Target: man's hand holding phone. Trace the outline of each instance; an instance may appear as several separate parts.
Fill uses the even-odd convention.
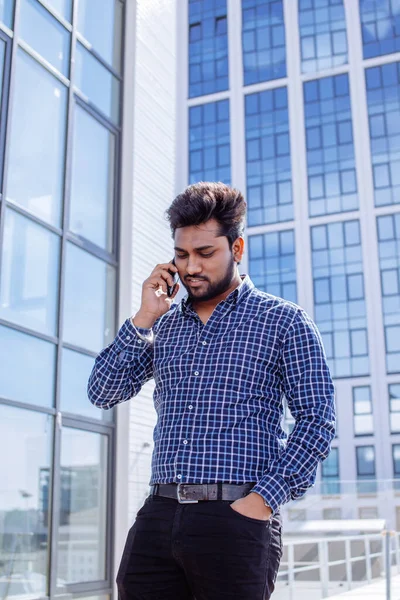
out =
[[[132,320],[133,324],[138,327],[150,329],[154,325],[155,321],[169,310],[180,287],[176,280],[178,271],[173,259],[171,262],[157,265],[151,274],[149,278],[144,281],[142,288],[142,298],[141,307]]]

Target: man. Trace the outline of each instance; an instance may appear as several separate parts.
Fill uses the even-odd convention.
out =
[[[272,594],[282,552],[280,506],[291,499],[299,498],[314,481],[318,462],[327,456],[334,433],[334,391],[319,333],[307,314],[297,305],[256,289],[248,276],[240,276],[238,268],[244,253],[243,229],[246,205],[241,193],[222,183],[198,183],[190,186],[174,200],[167,212],[174,241],[176,267],[172,262],[158,265],[143,284],[141,306],[136,315],[123,324],[114,342],[98,355],[87,389],[92,404],[107,409],[138,394],[145,381],[155,379],[154,403],[158,418],[155,430],[150,494],[129,532],[117,579],[121,600],[267,600]],[[281,426],[284,396],[297,423],[287,442]],[[188,296],[178,304],[172,304],[179,288],[171,274],[178,273]],[[169,297],[167,285],[174,290]]]

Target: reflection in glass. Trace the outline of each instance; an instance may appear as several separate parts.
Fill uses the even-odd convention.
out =
[[[16,400],[22,402],[40,405],[49,407],[53,405],[55,378],[55,367],[56,349],[55,345],[26,334],[21,333],[8,327],[0,326],[0,354],[1,358],[0,381],[0,397]],[[21,377],[21,365],[25,376]],[[46,374],[44,378],[43,372]]]
[[[299,14],[300,41],[302,64],[302,73],[308,73],[318,71],[347,63],[347,46],[345,13],[343,0],[337,0],[333,2],[324,2],[324,5],[313,3],[308,0],[299,0],[298,8]]]
[[[333,376],[342,377],[367,374],[369,370],[368,347],[365,298],[363,280],[363,266],[361,252],[360,228],[358,220],[344,223],[330,223],[326,225],[314,226],[311,231],[312,242],[315,319],[323,338],[326,353]]]
[[[363,50],[363,55],[364,59],[396,52],[400,51],[400,33],[399,29],[400,9],[399,3],[394,0],[360,0],[360,17],[362,30]]]
[[[229,184],[231,176],[230,159],[230,134],[229,111],[229,99],[196,106],[189,108],[189,132],[190,182],[205,181],[220,181]]]
[[[91,0],[78,0],[78,30],[90,43],[95,51],[109,64],[114,67],[115,71],[120,71],[121,63],[122,19],[122,13],[123,7],[120,0]]]
[[[107,437],[101,434],[68,428],[64,428],[62,433],[60,474],[61,478],[61,489],[58,552],[58,581],[66,584],[80,582],[102,580],[106,578],[106,525],[108,480],[107,469]]]
[[[70,22],[71,21],[72,5],[72,0],[45,0],[51,6],[65,19]]]
[[[40,54],[57,69],[68,78],[69,70],[69,59],[70,33],[43,7],[35,0],[22,0],[20,10],[20,30],[19,34],[23,40],[27,42],[34,50]]]
[[[327,495],[336,494],[340,494],[339,467],[339,452],[338,448],[332,448],[330,453],[328,457],[322,462],[321,467],[321,476],[322,480],[321,485],[321,490],[322,494]]]
[[[400,371],[400,345],[399,341],[400,323],[400,212],[396,214],[377,217],[379,248],[379,255],[380,261],[382,301],[385,331],[386,351],[386,364],[388,373],[395,373]]]
[[[115,269],[97,258],[71,244],[67,244],[64,310],[64,338],[66,342],[97,352],[113,340],[115,332],[115,292],[116,286]]]
[[[296,287],[296,273],[294,239],[294,234],[293,230],[279,232],[267,233],[253,236],[249,236],[249,243],[250,257],[249,262],[250,276],[257,288],[296,303],[297,292]]]
[[[59,237],[28,219],[11,210],[7,210],[5,219],[4,242],[2,255],[0,293],[0,317],[48,335],[56,335],[56,327],[58,303],[59,256],[60,242]]]
[[[287,88],[277,88],[258,93],[246,95],[245,103],[247,195],[248,205],[248,224],[252,226],[289,220],[293,219],[292,183],[289,135],[289,120]]]
[[[190,0],[188,8],[189,12],[189,97],[205,95],[228,89],[229,85],[228,76],[228,41],[227,0],[219,0],[215,2]]]
[[[52,416],[0,405],[0,437],[3,449],[8,453],[0,462],[0,478],[1,482],[0,497],[0,597],[36,598],[48,595],[47,586],[49,519],[49,505],[51,477]]]
[[[78,352],[63,348],[62,353],[61,388],[61,410],[66,412],[73,413],[97,419],[112,420],[112,411],[108,411],[100,410],[92,405],[88,399],[86,390],[89,376],[94,364],[94,359],[91,357]]]
[[[115,162],[115,136],[80,107],[76,106],[74,125],[70,220],[70,229],[77,234],[86,238],[102,248],[112,252],[113,203],[115,180],[114,174]]]
[[[36,215],[46,221],[58,226],[61,220],[65,145],[67,90],[60,82],[23,51],[19,50],[17,56],[16,76],[12,114],[8,170],[6,174],[6,198],[17,203],[30,210]]]
[[[372,411],[371,390],[370,386],[359,386],[353,388],[353,403],[354,425],[354,429],[355,435],[362,435],[373,434],[373,418]]]
[[[118,80],[87,50],[79,43],[77,43],[76,52],[76,69],[75,73],[76,81],[76,85],[87,98],[89,102],[94,104],[98,108],[108,117],[116,123],[119,123],[119,93],[120,85]]]
[[[0,4],[0,21],[4,24],[11,29],[13,28],[14,16],[14,4],[15,4],[14,0],[3,0]]]

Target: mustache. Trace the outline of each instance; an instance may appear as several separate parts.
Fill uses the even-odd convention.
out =
[[[192,280],[192,279],[208,281],[208,279],[204,277],[200,277],[190,276],[188,275],[184,277],[185,281],[188,280]]]

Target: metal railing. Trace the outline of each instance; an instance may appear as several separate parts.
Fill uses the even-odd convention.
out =
[[[391,600],[390,580],[394,570],[400,573],[400,532],[385,530],[380,533],[374,534],[354,535],[290,540],[284,541],[284,551],[278,575],[274,600],[315,600],[344,592],[360,586],[372,583],[386,576],[386,599]]]

